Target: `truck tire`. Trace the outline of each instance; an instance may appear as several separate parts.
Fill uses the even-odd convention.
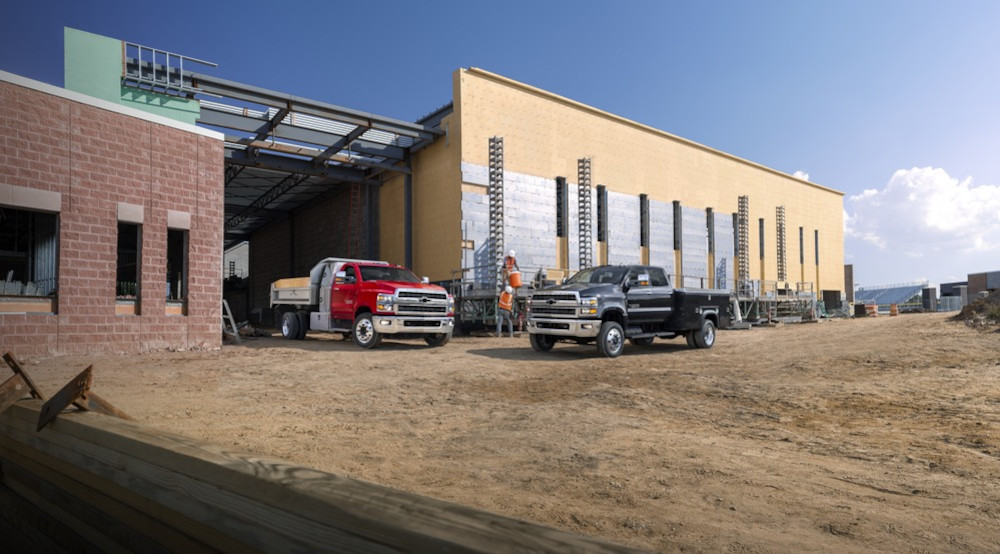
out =
[[[695,341],[695,331],[692,331],[686,334],[686,341],[689,348],[698,348],[698,347]]]
[[[295,311],[288,311],[283,314],[281,320],[281,333],[284,338],[290,340],[296,340],[299,338],[300,328],[300,320]]]
[[[381,343],[382,335],[375,330],[375,326],[369,313],[362,313],[356,317],[354,321],[352,334],[355,344],[366,349],[374,348]]]
[[[556,341],[548,335],[536,334],[529,334],[529,341],[534,351],[542,353],[550,351],[554,346]]]
[[[299,322],[299,329],[298,333],[297,340],[303,340],[305,337],[309,328],[309,316],[308,312],[302,311],[298,311],[297,314]]]
[[[424,337],[425,342],[432,347],[439,347],[444,345],[448,343],[452,335],[445,333],[440,333],[438,334],[429,334]]]
[[[614,321],[606,321],[602,323],[597,339],[597,347],[599,352],[606,357],[616,357],[620,355],[624,349],[625,335],[621,325]]]
[[[629,339],[630,343],[636,346],[648,346],[652,345],[654,341],[654,337],[643,337],[641,338]]]
[[[693,333],[695,345],[699,348],[711,348],[714,344],[716,335],[714,322],[706,318],[702,323],[701,327]]]

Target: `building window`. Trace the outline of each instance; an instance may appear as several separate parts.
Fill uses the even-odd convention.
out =
[[[57,287],[58,216],[54,214],[17,209],[0,205],[0,296],[55,296]],[[40,309],[47,312],[53,310],[47,309]]]
[[[167,284],[166,293],[168,304],[173,303],[183,304],[187,297],[188,291],[188,230],[168,229],[167,234]]]
[[[119,221],[118,226],[116,283],[116,299],[120,301],[130,301],[135,302],[139,296],[139,292],[141,257],[141,225]]]
[[[607,193],[606,185],[597,185],[597,241],[606,243],[608,235],[608,216]]]

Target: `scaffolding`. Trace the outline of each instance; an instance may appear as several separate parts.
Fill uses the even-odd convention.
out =
[[[739,197],[738,201],[737,230],[737,258],[738,266],[737,277],[738,281],[736,289],[740,296],[751,293],[752,289],[750,285],[749,274],[749,197],[744,195]]]
[[[787,281],[786,246],[785,206],[777,206],[776,211],[776,230],[777,252],[777,281]]]
[[[488,186],[489,208],[489,247],[490,257],[489,278],[494,287],[496,297],[499,297],[503,284],[501,269],[504,261],[504,166],[503,137],[495,136],[489,139],[489,182]]]
[[[579,158],[578,163],[578,222],[579,268],[581,269],[593,266],[592,219],[591,174],[591,158]]]

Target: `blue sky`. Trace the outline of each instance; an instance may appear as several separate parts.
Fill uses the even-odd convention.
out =
[[[451,100],[451,72],[460,67],[478,66],[789,173],[802,172],[812,181],[845,192],[845,262],[855,264],[855,281],[866,286],[928,279],[934,283],[963,280],[968,272],[1000,270],[1000,36],[1000,2],[849,1],[533,2],[190,2],[92,1],[8,2],[0,19],[0,69],[53,84],[62,85],[62,27],[67,26],[217,62],[216,76],[411,121]]]

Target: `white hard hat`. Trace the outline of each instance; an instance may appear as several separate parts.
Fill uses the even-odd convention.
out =
[[[515,255],[515,250],[511,249],[508,254],[510,257],[514,257]]]
[[[512,287],[508,285],[508,286],[505,287],[505,291],[508,293],[512,293],[513,291]]]

